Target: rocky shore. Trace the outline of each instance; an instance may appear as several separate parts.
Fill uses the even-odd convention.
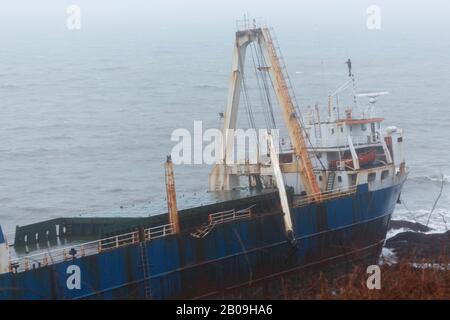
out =
[[[434,230],[422,224],[399,220],[392,220],[390,224],[390,230],[406,229],[406,231],[398,233],[386,241],[385,247],[392,251],[399,260],[412,259],[416,262],[421,260],[434,261],[441,260],[447,257],[450,258],[450,231],[442,233],[426,233]]]

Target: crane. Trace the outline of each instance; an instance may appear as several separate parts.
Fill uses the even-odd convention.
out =
[[[280,61],[280,55],[278,53],[269,29],[265,27],[248,26],[245,30],[237,30],[236,37],[235,46],[233,50],[233,60],[228,97],[228,102],[224,115],[223,140],[223,146],[220,159],[220,163],[216,164],[210,174],[210,190],[230,190],[238,181],[237,177],[230,174],[230,166],[227,157],[233,147],[234,137],[229,133],[236,129],[237,113],[239,102],[241,86],[241,82],[243,75],[243,61],[245,61],[246,47],[253,42],[257,42],[261,47],[268,67],[264,69],[270,73],[277,98],[290,139],[296,156],[298,160],[299,171],[304,188],[307,195],[311,200],[317,201],[321,201],[322,197],[320,188],[314,172],[313,166],[309,155],[302,122],[297,115],[294,102],[294,98],[287,81],[287,74],[285,66]]]
[[[268,28],[261,28],[261,32],[263,36],[265,46],[267,47],[267,52],[271,67],[271,71],[273,75],[274,86],[285,124],[288,130],[289,135],[295,154],[299,160],[299,167],[302,180],[306,193],[315,199],[320,201],[321,195],[321,191],[314,172],[310,157],[308,153],[307,146],[304,135],[304,130],[299,119],[297,117],[292,97],[289,91],[280,61],[269,30]]]

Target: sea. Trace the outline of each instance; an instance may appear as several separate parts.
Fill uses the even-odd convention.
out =
[[[204,128],[220,128],[227,97],[236,19],[242,18],[244,11],[212,9],[208,16],[203,12],[191,17],[180,8],[159,14],[148,5],[144,11],[121,4],[126,17],[121,16],[115,1],[103,11],[92,9],[87,2],[79,1],[82,11],[81,29],[67,28],[65,5],[53,3],[59,7],[45,13],[35,4],[24,8],[23,14],[19,7],[0,16],[0,224],[7,234],[14,232],[15,227],[57,217],[86,216],[142,216],[166,212],[165,197],[164,162],[176,143],[170,139],[174,130],[183,128],[192,132],[195,121],[202,121]],[[376,114],[385,118],[384,126],[396,126],[404,130],[404,150],[410,174],[393,218],[429,224],[436,232],[444,231],[450,223],[450,89],[450,24],[445,14],[419,7],[412,13],[406,8],[386,7],[380,29],[368,28],[366,9],[370,3],[363,1],[352,6],[347,17],[345,8],[340,8],[338,17],[326,18],[334,8],[317,9],[276,10],[272,17],[269,4],[264,12],[267,23],[274,28],[301,111],[317,103],[325,109],[328,95],[347,80],[347,59],[352,59],[356,91],[388,91],[389,95],[379,97],[375,109]],[[186,207],[208,203],[212,197],[207,193],[209,164],[174,166],[179,207]],[[256,113],[262,114],[256,95],[251,104]],[[247,115],[240,110],[239,120],[245,128]],[[252,64],[248,64],[251,83]],[[257,87],[248,84],[251,92]]]

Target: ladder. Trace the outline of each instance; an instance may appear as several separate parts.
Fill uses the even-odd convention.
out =
[[[334,186],[335,179],[335,175],[336,175],[334,171],[331,171],[328,176],[327,185],[327,189],[325,190],[329,191],[333,190]]]
[[[144,281],[144,293],[145,299],[151,299],[151,286],[149,269],[149,265],[147,251],[147,247],[145,241],[140,242],[140,250],[141,266],[143,271]]]
[[[293,145],[295,154],[300,160],[300,174],[307,194],[312,196],[314,200],[321,201],[321,191],[314,172],[310,157],[309,156],[303,130],[303,122],[298,107],[290,79],[287,72],[285,63],[280,51],[277,43],[273,39],[268,28],[263,28],[262,31],[263,40],[265,43],[271,64],[271,68],[273,72],[274,80],[274,86],[280,106],[282,110],[284,120],[289,133],[290,139]]]
[[[195,231],[191,233],[191,236],[195,238],[201,239],[208,235],[214,227],[216,225],[213,223],[211,224],[209,224],[201,226]]]
[[[314,123],[315,136],[316,140],[316,146],[321,146],[322,142],[321,128],[320,123]]]
[[[299,114],[299,108],[295,94],[289,74],[287,70],[286,64],[279,45],[276,37],[272,28],[270,30],[267,34],[269,38],[269,42],[272,46],[275,54],[278,60],[283,77],[285,81],[285,86],[291,101],[295,109],[296,114],[301,120],[301,114]]]

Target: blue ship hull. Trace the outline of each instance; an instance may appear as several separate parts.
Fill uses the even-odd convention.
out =
[[[254,284],[278,275],[303,269],[321,270],[328,265],[349,265],[361,260],[370,264],[376,263],[385,239],[390,219],[402,188],[402,183],[376,191],[368,191],[368,184],[359,185],[355,193],[316,204],[311,204],[293,209],[293,218],[296,243],[296,248],[286,239],[282,217],[279,212],[262,214],[246,219],[219,224],[204,238],[198,239],[186,232],[119,248],[18,273],[8,273],[0,275],[0,299],[175,299],[211,297],[245,285]],[[79,266],[80,282],[78,287],[70,286],[71,265]]]

